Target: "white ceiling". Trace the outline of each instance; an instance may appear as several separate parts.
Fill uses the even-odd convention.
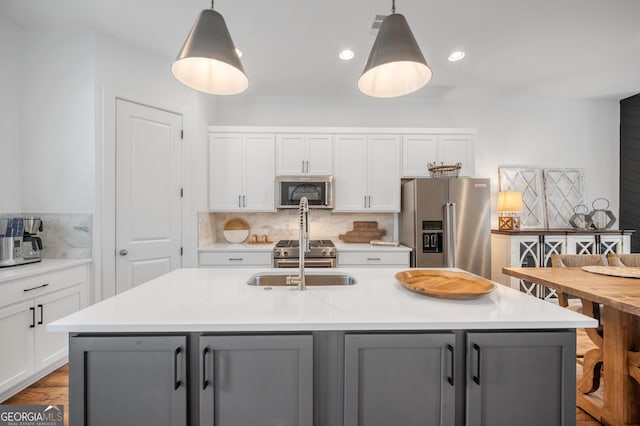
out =
[[[588,97],[620,99],[640,92],[640,0],[396,0],[397,12],[405,15],[434,74],[433,79],[424,89],[410,96],[440,97],[479,94],[526,94],[584,98]],[[215,7],[225,18],[235,43],[244,53],[242,60],[250,81],[249,95],[280,96],[363,96],[356,90],[356,83],[374,39],[371,27],[375,14],[389,14],[392,0],[216,0]],[[173,60],[200,11],[209,8],[211,2],[202,0],[1,0],[0,14],[24,27],[89,28],[115,36],[166,57],[168,64]],[[448,63],[447,56],[455,49],[464,49],[468,55],[460,63]],[[356,56],[350,63],[339,60],[337,55],[344,46],[356,51]]]

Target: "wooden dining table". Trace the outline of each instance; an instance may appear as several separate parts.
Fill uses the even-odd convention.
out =
[[[517,268],[505,267],[502,272],[507,275],[544,286],[557,291],[578,297],[582,302],[583,313],[600,320],[601,326],[597,329],[586,329],[587,334],[596,346],[584,354],[582,377],[577,379],[577,405],[595,418],[608,425],[640,425],[640,278],[625,278],[590,272],[577,268]]]

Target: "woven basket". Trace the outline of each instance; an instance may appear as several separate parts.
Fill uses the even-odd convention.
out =
[[[428,163],[427,166],[432,178],[457,178],[459,174],[461,167],[461,162],[454,165],[446,165],[442,164],[438,165],[434,162],[435,163]]]

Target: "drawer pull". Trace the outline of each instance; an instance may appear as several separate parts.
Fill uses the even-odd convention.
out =
[[[243,258],[230,258],[227,260],[232,261],[243,261]]]
[[[379,261],[382,259],[379,257],[368,257],[367,260],[370,261]]]
[[[40,312],[40,319],[37,324],[40,325],[44,324],[43,323],[43,306],[42,304],[38,304],[37,307],[39,308]]]
[[[49,283],[47,283],[34,287],[22,290],[24,291],[22,292],[27,292],[41,288],[48,286],[49,286]]]

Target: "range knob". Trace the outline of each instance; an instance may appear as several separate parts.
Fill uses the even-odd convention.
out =
[[[332,249],[330,252],[329,250],[329,255],[332,256],[336,255],[335,254],[335,253]]]
[[[287,256],[288,254],[288,252],[287,251],[283,251],[282,254],[283,256]]]
[[[321,252],[322,255],[326,255],[326,250],[323,249]]]

